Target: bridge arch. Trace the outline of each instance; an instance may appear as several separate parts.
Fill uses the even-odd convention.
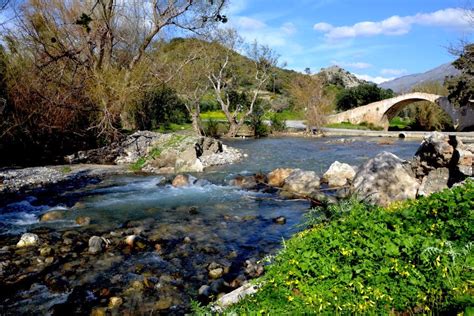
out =
[[[442,109],[451,119],[454,125],[458,124],[458,116],[455,110],[449,102],[446,97],[441,96],[432,94],[424,93],[412,93],[395,98],[400,100],[393,100],[392,105],[389,105],[383,114],[381,121],[385,123],[390,121],[393,118],[404,108],[408,106],[413,103],[423,101],[427,101],[436,106]]]
[[[402,95],[392,98],[379,101],[326,117],[327,124],[334,123],[349,122],[353,124],[360,124],[364,122],[371,123],[377,126],[384,127],[387,131],[389,124],[389,119],[393,117],[399,110],[411,103],[418,101],[429,101],[436,104],[444,110],[452,120],[455,128],[460,131],[474,126],[474,107],[466,106],[459,108],[455,108],[446,97],[427,93],[415,92]]]

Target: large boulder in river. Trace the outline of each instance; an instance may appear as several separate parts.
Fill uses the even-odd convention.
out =
[[[418,192],[418,195],[427,196],[433,193],[441,191],[448,188],[449,174],[449,168],[439,168],[429,172],[429,174],[423,178],[421,185]]]
[[[344,186],[349,183],[353,180],[356,173],[353,167],[347,164],[335,161],[326,172],[322,177],[322,181],[327,182],[330,187],[340,187]]]
[[[177,159],[175,163],[175,172],[179,173],[182,172],[201,172],[205,169],[201,161],[198,157],[198,153],[196,148],[190,148],[183,152]]]
[[[311,196],[314,192],[319,190],[320,186],[320,179],[314,171],[307,171],[296,169],[285,179],[283,189],[287,192],[304,197]]]
[[[285,168],[277,168],[271,172],[267,175],[268,181],[268,185],[275,187],[281,187],[284,185],[285,181],[295,169]]]
[[[454,135],[450,135],[437,132],[433,132],[426,136],[417,151],[411,163],[414,172],[417,178],[423,182],[423,190],[419,190],[421,195],[427,195],[462,181],[468,177],[473,176],[474,153],[474,146],[464,144]]]
[[[474,159],[474,146],[463,144],[456,136],[437,132],[433,132],[426,136],[418,149],[412,162],[413,168],[417,177],[425,177],[429,172],[438,168],[447,168],[451,170],[451,176],[454,176],[453,171],[458,171],[465,176],[471,176]]]
[[[398,201],[415,198],[420,184],[412,173],[409,162],[403,160],[391,153],[387,152],[382,152],[375,157],[369,160],[360,168],[353,181],[351,191],[360,198],[375,204],[385,206],[394,201]]]

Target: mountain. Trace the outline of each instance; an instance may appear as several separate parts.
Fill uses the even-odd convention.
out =
[[[461,72],[455,68],[451,63],[447,63],[428,71],[424,73],[409,75],[398,78],[390,81],[384,82],[378,85],[380,87],[386,89],[392,89],[396,93],[403,93],[411,91],[414,87],[420,84],[427,82],[431,82],[436,81],[442,83],[444,82],[446,76],[456,76]]]
[[[325,80],[325,82],[337,85],[341,85],[347,88],[351,88],[367,82],[358,78],[351,73],[343,69],[338,66],[332,66],[327,68],[322,68],[317,75],[323,77]]]

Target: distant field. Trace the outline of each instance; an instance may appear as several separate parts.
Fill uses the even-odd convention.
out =
[[[306,117],[304,117],[304,113],[300,112],[290,111],[286,110],[281,112],[275,113],[277,117],[282,120],[302,120]],[[207,111],[209,112],[204,112],[200,114],[201,119],[206,120],[212,119],[215,120],[226,120],[226,118],[223,112],[221,111]],[[264,114],[264,119],[269,120],[274,114],[274,113],[268,112]]]

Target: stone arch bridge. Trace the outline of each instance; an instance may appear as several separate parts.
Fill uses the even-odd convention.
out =
[[[430,101],[443,109],[451,118],[456,129],[461,131],[470,127],[474,126],[474,108],[469,106],[458,108],[454,107],[446,97],[438,95],[426,93],[415,92],[398,96],[393,98],[383,100],[333,115],[329,115],[326,119],[327,123],[336,123],[349,122],[353,124],[359,124],[365,122],[380,126],[387,130],[389,126],[389,121],[401,110],[405,107],[414,102],[421,101]]]

